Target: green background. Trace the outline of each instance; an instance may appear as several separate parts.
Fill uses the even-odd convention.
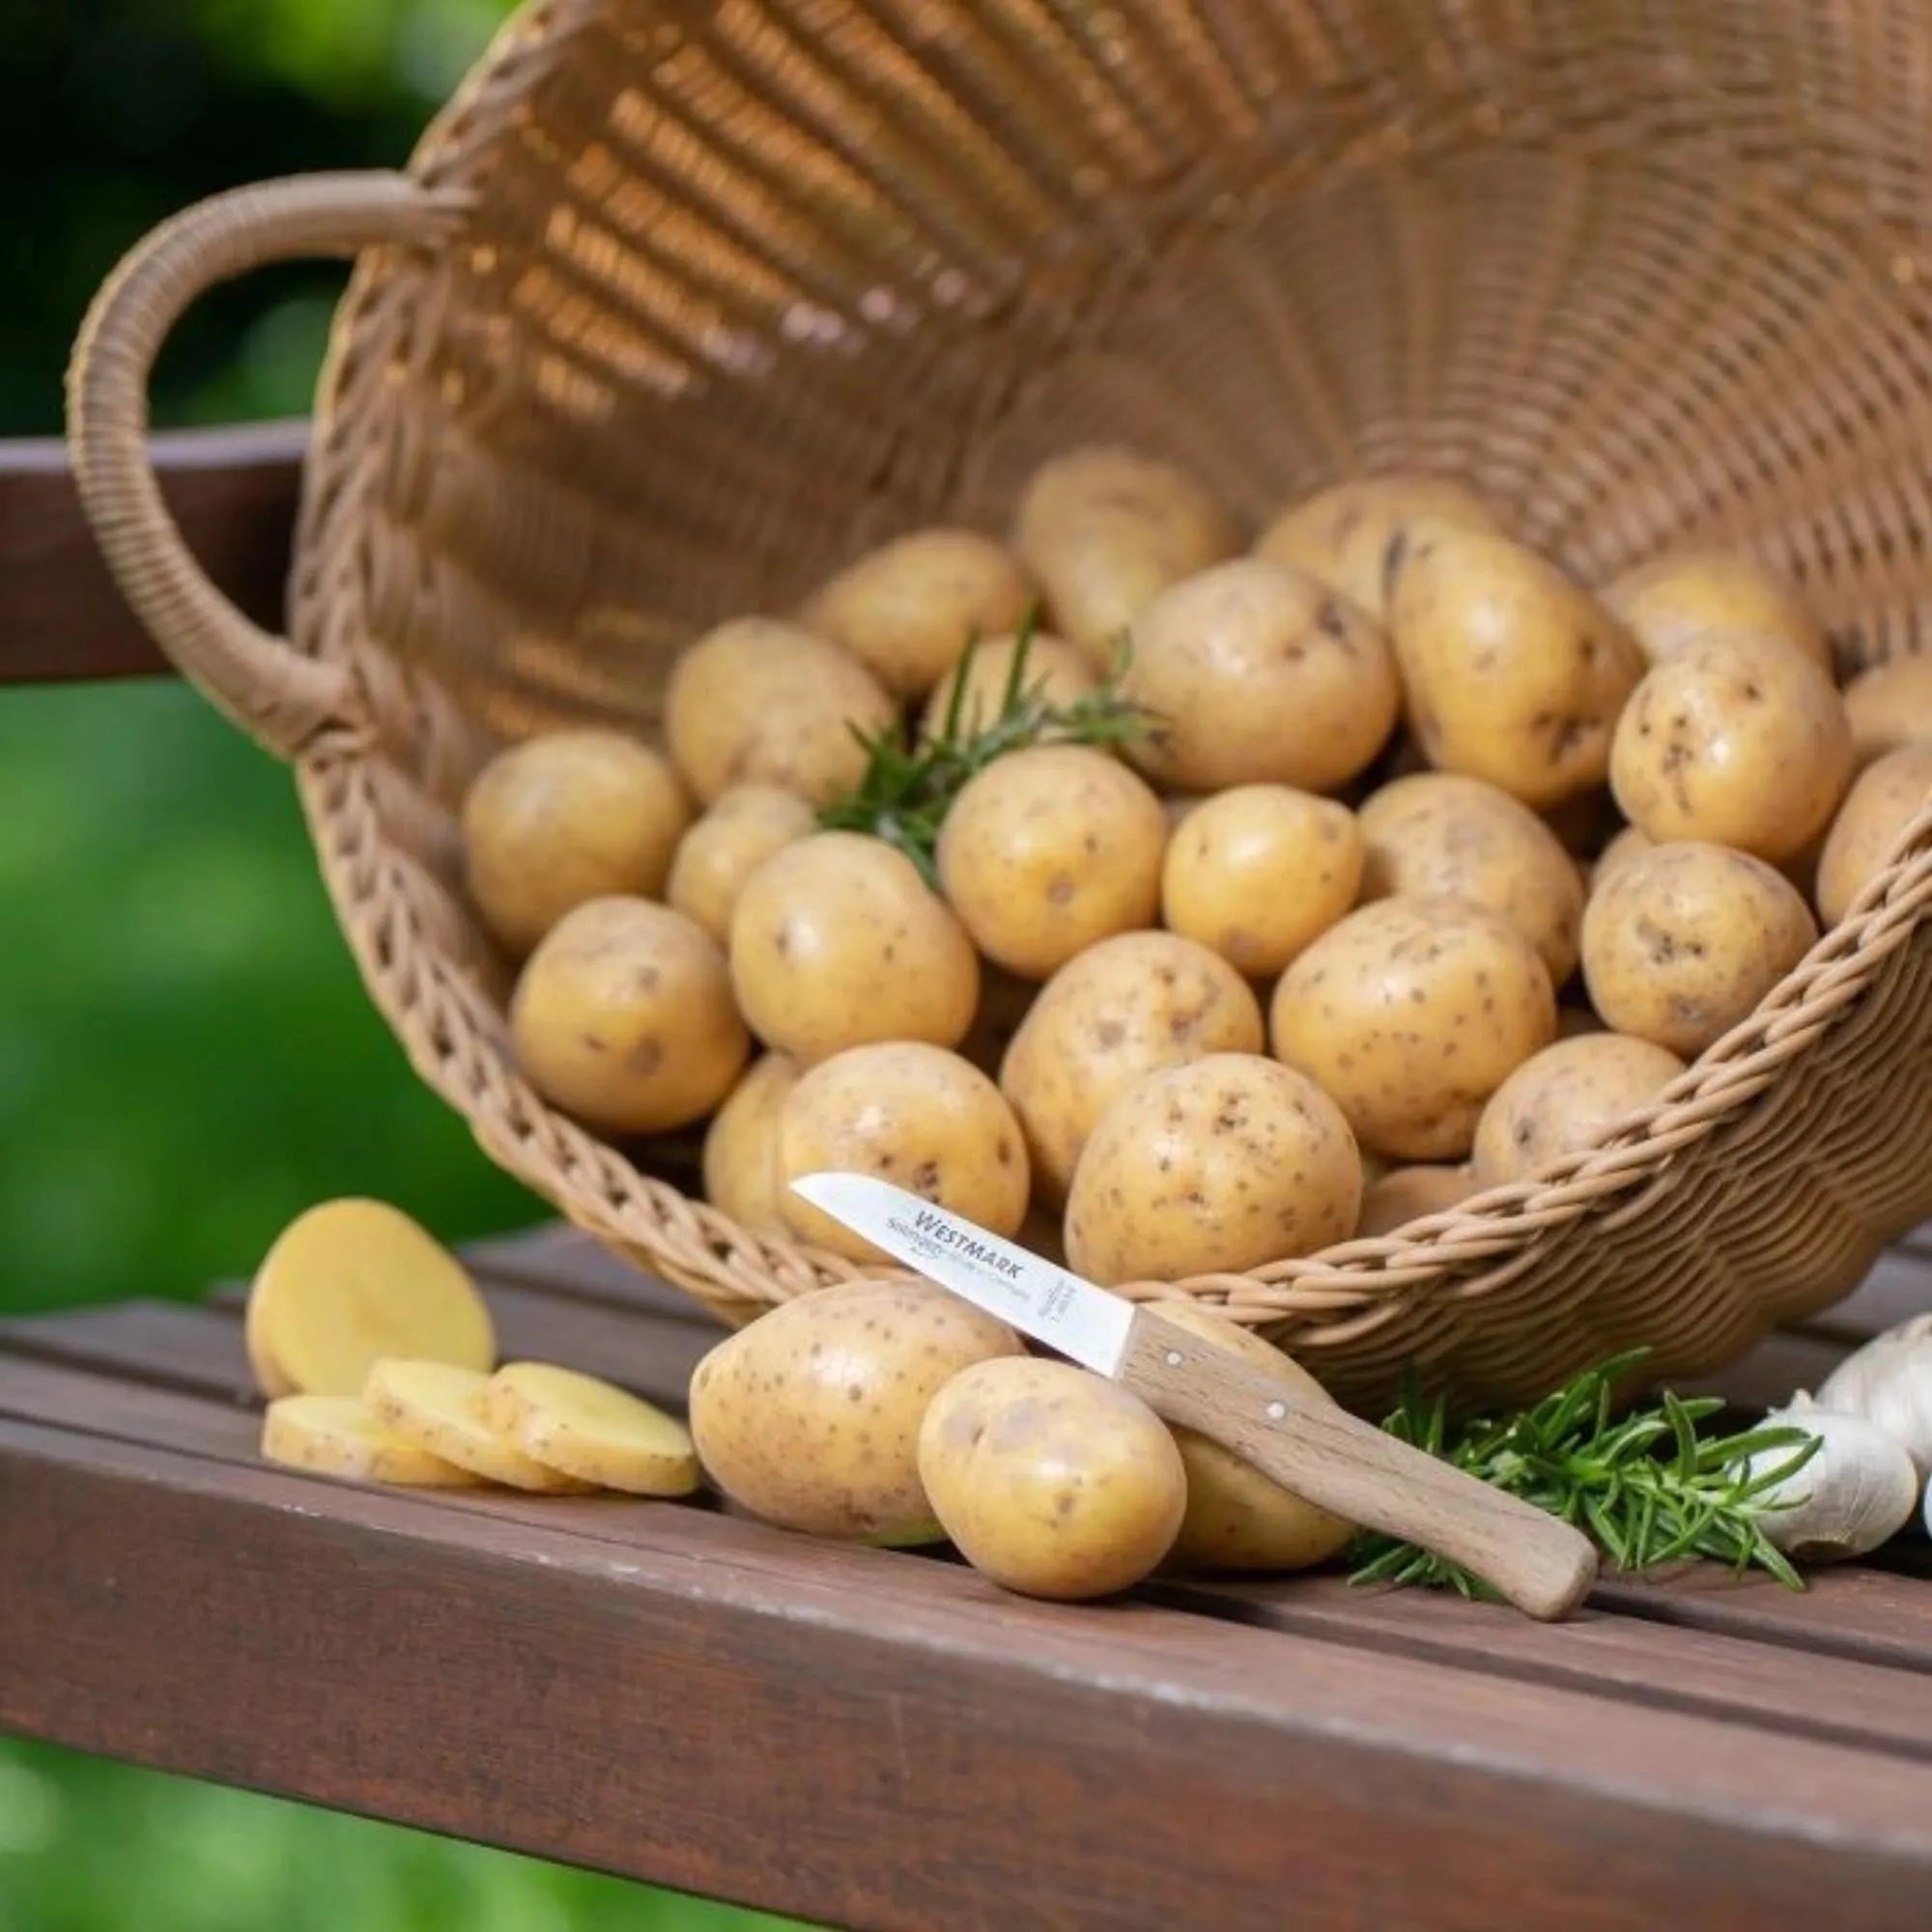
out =
[[[386,1196],[450,1238],[521,1225],[542,1210],[488,1164],[458,1121],[419,1087],[364,997],[326,903],[287,778],[183,687],[157,684],[0,693],[0,1313],[131,1295],[190,1295],[213,1276],[245,1272],[282,1224],[313,1200],[347,1191]],[[84,304],[123,249],[187,201],[254,179],[330,166],[396,164],[508,9],[497,0],[72,0],[65,6],[0,5],[0,436],[57,433],[62,367]],[[18,1932],[559,1932],[611,1927],[705,1932],[779,1921],[365,1822],[0,1740],[0,1927]],[[298,414],[306,407],[340,272],[296,268],[220,291],[185,322],[156,377],[155,418],[164,426]]]

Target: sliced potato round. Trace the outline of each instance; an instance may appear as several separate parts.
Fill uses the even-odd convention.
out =
[[[644,1495],[674,1496],[688,1494],[698,1487],[699,1469],[690,1435],[681,1423],[631,1393],[581,1372],[546,1363],[523,1361],[505,1365],[489,1379],[482,1394],[482,1414],[490,1429],[535,1463],[594,1487]]]
[[[337,1477],[407,1487],[442,1488],[477,1487],[483,1481],[475,1473],[402,1438],[373,1415],[356,1396],[297,1394],[271,1401],[264,1416],[260,1453],[270,1462]]]
[[[497,1433],[486,1417],[484,1403],[489,1378],[475,1372],[438,1362],[386,1358],[372,1365],[362,1394],[367,1409],[397,1436],[485,1480],[518,1490],[545,1492],[585,1492],[594,1486],[537,1462]]]

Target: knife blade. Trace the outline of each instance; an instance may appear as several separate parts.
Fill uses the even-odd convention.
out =
[[[1522,1611],[1541,1620],[1557,1620],[1575,1610],[1596,1577],[1596,1548],[1572,1526],[1329,1404],[1310,1402],[1288,1382],[950,1210],[869,1176],[823,1171],[793,1180],[794,1191],[897,1261],[1056,1351],[1139,1394],[1164,1419],[1209,1436],[1302,1498],[1352,1521],[1418,1545],[1463,1566]]]

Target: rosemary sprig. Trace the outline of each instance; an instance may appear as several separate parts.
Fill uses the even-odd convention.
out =
[[[1384,1427],[1389,1433],[1563,1519],[1590,1534],[1620,1572],[1641,1572],[1685,1558],[1703,1557],[1730,1563],[1740,1574],[1754,1563],[1793,1589],[1804,1587],[1797,1571],[1763,1534],[1763,1516],[1780,1506],[1766,1494],[1804,1464],[1820,1445],[1806,1431],[1789,1426],[1760,1427],[1726,1436],[1700,1436],[1697,1426],[1724,1407],[1720,1398],[1681,1398],[1665,1390],[1656,1406],[1614,1414],[1614,1394],[1648,1352],[1638,1349],[1604,1361],[1517,1415],[1477,1418],[1452,1431],[1443,1398],[1425,1398],[1412,1378]],[[1492,1595],[1487,1586],[1458,1565],[1396,1539],[1365,1532],[1357,1541],[1355,1581],[1453,1587],[1465,1596]]]
[[[1137,740],[1152,727],[1153,715],[1119,695],[1118,684],[1129,652],[1124,639],[1105,677],[1095,689],[1065,704],[1049,702],[1043,679],[1030,682],[1026,673],[1038,612],[1035,608],[1023,619],[996,715],[983,725],[963,714],[972,661],[980,639],[969,639],[940,733],[909,744],[903,730],[894,727],[859,736],[868,759],[857,787],[821,809],[817,820],[823,828],[865,832],[893,843],[911,857],[930,884],[937,885],[935,847],[945,814],[966,782],[994,760],[1013,751],[1043,744],[1114,745]]]

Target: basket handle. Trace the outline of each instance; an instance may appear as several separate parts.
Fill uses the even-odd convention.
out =
[[[422,242],[449,231],[469,206],[468,196],[430,190],[399,172],[318,173],[242,187],[199,202],[159,225],[125,257],[97,294],[77,338],[68,378],[68,440],[81,502],[108,566],[128,602],[165,652],[217,705],[269,750],[293,761],[325,731],[351,723],[351,678],[344,665],[304,656],[247,618],[212,582],[188,550],[163,500],[148,454],[148,382],[159,348],[177,320],[200,295],[221,282],[276,261],[310,256],[351,256],[371,244]]]

